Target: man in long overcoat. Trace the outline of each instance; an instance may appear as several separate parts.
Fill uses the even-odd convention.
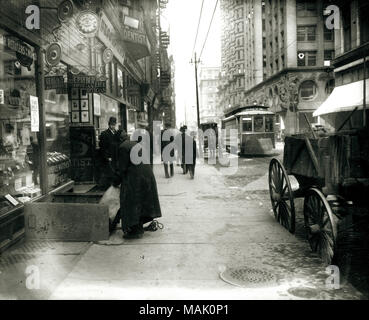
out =
[[[161,217],[161,211],[157,188],[156,180],[150,165],[142,163],[138,164],[132,163],[131,150],[138,143],[130,140],[126,132],[123,130],[120,136],[121,142],[118,151],[118,180],[114,185],[121,184],[120,200],[121,206],[120,211],[122,222],[122,227],[125,239],[134,239],[141,238],[144,232],[143,224],[153,221],[153,219]]]
[[[117,167],[117,154],[119,142],[119,134],[116,129],[117,119],[114,117],[110,117],[108,124],[108,129],[102,132],[99,138],[100,156],[100,175],[99,183],[102,187],[107,188],[113,183],[114,173]]]
[[[166,131],[168,135],[169,131],[172,134],[172,133],[170,128],[170,124],[165,124],[165,129],[161,131],[161,156],[164,166],[165,177],[168,178],[173,177],[174,173],[174,165],[172,159],[174,158],[175,154],[175,150],[173,149],[167,154],[164,153],[165,148],[171,143],[175,140],[173,135],[169,136],[169,141],[165,139],[164,141],[163,136]],[[169,173],[169,168],[170,170],[170,176]]]

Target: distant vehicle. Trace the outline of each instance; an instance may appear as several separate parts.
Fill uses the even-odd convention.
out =
[[[263,155],[270,154],[275,147],[275,113],[268,111],[268,107],[262,106],[254,105],[252,106],[246,106],[235,109],[225,113],[225,117],[222,121],[222,130],[226,129],[225,147],[228,152],[230,152],[230,144],[229,129],[236,129],[238,132],[238,140],[237,153],[241,155]]]

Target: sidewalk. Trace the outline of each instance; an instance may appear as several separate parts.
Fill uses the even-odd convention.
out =
[[[263,202],[253,200],[253,197],[235,200],[230,189],[224,184],[224,178],[213,166],[197,165],[194,181],[180,173],[180,167],[175,167],[175,177],[165,180],[163,166],[156,165],[154,170],[157,180],[163,216],[160,220],[164,225],[164,229],[153,232],[146,232],[143,238],[138,240],[123,240],[121,231],[117,231],[108,244],[93,244],[76,265],[73,270],[51,295],[51,299],[299,299],[306,298],[325,299],[360,298],[359,294],[349,286],[334,291],[326,289],[325,282],[327,275],[319,259],[311,253],[307,244],[289,233],[275,221],[270,212],[269,198],[266,196]],[[221,280],[220,272],[230,268],[248,267],[272,273],[279,280],[271,286],[259,285],[244,288],[234,286]],[[308,293],[301,288],[309,287]]]

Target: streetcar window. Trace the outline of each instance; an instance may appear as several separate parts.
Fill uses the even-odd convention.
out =
[[[265,132],[274,132],[274,126],[273,119],[274,121],[273,117],[266,117],[265,120]]]
[[[242,125],[242,131],[245,132],[252,132],[252,119],[251,117],[249,118],[243,118]]]
[[[264,117],[261,115],[256,115],[258,116],[254,116],[254,132],[264,132]]]

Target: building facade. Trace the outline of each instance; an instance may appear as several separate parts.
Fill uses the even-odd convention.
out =
[[[347,129],[354,128],[360,128],[367,125],[368,113],[369,89],[368,75],[369,43],[369,22],[367,18],[369,7],[368,1],[358,0],[350,1],[338,1],[334,4],[338,7],[338,16],[337,27],[335,30],[335,58],[333,61],[335,80],[335,88],[329,97],[315,114],[328,131],[334,131],[341,127],[354,109],[357,108],[343,128]],[[363,111],[365,104],[366,112]]]
[[[211,122],[219,122],[220,113],[218,109],[218,89],[219,83],[220,67],[201,67],[199,74],[199,93],[200,115],[200,123]]]
[[[223,24],[222,47],[227,50],[228,41],[232,41],[234,34],[239,40],[241,53],[236,53],[224,56],[222,63],[222,73],[223,79],[220,89],[228,93],[221,93],[225,109],[229,110],[242,105],[259,104],[268,106],[271,110],[277,114],[277,130],[284,127],[287,134],[297,133],[308,129],[304,114],[313,122],[312,114],[316,109],[328,96],[334,88],[334,79],[330,62],[334,57],[334,31],[326,28],[324,10],[330,3],[329,1],[303,0],[240,0],[230,1],[223,0]],[[231,68],[241,57],[244,68]],[[226,12],[227,5],[230,12]]]
[[[98,138],[101,131],[107,128],[109,116],[118,118],[118,127],[129,131],[148,126],[151,111],[158,107],[157,97],[161,95],[158,76],[157,51],[159,46],[158,7],[162,1],[141,0],[137,1],[97,0],[93,1],[75,1],[48,0],[37,6],[34,1],[1,1],[2,7],[0,14],[0,230],[0,251],[22,238],[24,233],[24,204],[46,200],[51,193],[79,183],[95,183],[100,170],[97,161],[99,150]],[[31,17],[35,12],[39,13],[40,23]]]

